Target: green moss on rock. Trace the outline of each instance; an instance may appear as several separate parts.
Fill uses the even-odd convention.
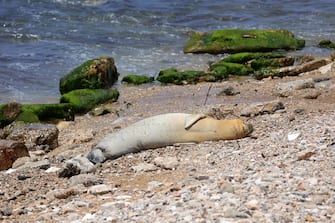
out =
[[[233,54],[223,59],[224,62],[234,63],[245,64],[250,61],[253,60],[261,58],[282,58],[286,56],[282,53],[278,52],[264,52],[266,53],[260,52],[241,52],[243,53],[239,53]]]
[[[210,67],[210,71],[212,71],[218,75],[220,75],[226,78],[230,75],[237,75],[239,76],[244,75],[248,75],[251,73],[253,73],[253,69],[246,65],[242,64],[225,62],[223,59],[222,61],[220,61],[211,65]]]
[[[98,104],[103,103],[109,101],[115,101],[117,100],[119,96],[119,92],[115,89],[78,89],[80,90],[75,90],[65,94],[61,96],[61,103],[70,103],[73,107],[75,112],[78,113],[83,113],[88,111]]]
[[[293,50],[303,48],[306,42],[303,40],[296,39],[292,33],[286,30],[252,30],[230,29],[225,30],[219,30],[209,33],[193,33],[184,48],[184,53],[207,53],[216,54],[227,53],[250,52],[269,52],[275,50],[281,49],[288,50]]]
[[[335,48],[335,43],[334,43],[330,40],[321,40],[319,43],[319,47],[324,48]]]
[[[294,64],[295,60],[295,58],[291,57],[287,57],[283,58],[260,58],[252,61],[250,65],[254,70],[260,70],[264,68],[270,69],[271,68],[277,68],[282,67],[291,66]]]
[[[194,84],[200,82],[210,82],[217,81],[221,78],[222,79],[220,76],[212,73],[207,73],[203,71],[196,71],[192,70],[186,71],[178,71],[175,69],[166,69],[168,70],[164,70],[160,71],[159,76],[158,74],[157,80],[163,83],[170,83],[179,85],[188,84]]]
[[[116,67],[114,63],[114,59],[110,57],[101,57],[95,59],[89,60],[85,62],[73,70],[68,74],[61,78],[59,87],[62,94],[78,89],[92,89],[109,88],[117,81],[119,74]]]
[[[122,80],[122,82],[127,82],[129,84],[139,85],[147,83],[150,83],[154,81],[154,78],[152,77],[150,77],[142,75],[129,75],[125,76]]]

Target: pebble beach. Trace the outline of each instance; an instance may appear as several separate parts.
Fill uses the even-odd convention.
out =
[[[117,103],[104,105],[113,107],[116,111],[99,117],[88,114],[76,117],[75,121],[59,123],[59,147],[48,153],[40,151],[32,151],[30,160],[33,165],[39,162],[49,162],[49,166],[45,168],[30,166],[23,168],[21,163],[15,163],[14,168],[0,173],[0,222],[184,222],[317,222],[335,222],[335,119],[334,74],[331,69],[325,73],[314,71],[299,76],[270,79],[259,81],[250,79],[216,83],[204,83],[182,86],[167,85],[119,86],[120,97]],[[89,150],[105,136],[143,118],[169,112],[204,113],[223,118],[242,118],[253,125],[255,131],[249,136],[239,140],[181,144],[131,154],[97,165],[94,173],[82,174],[68,178],[57,177],[65,161],[79,155],[86,155]],[[278,96],[278,86],[298,80],[312,79],[316,81],[315,87],[289,91],[285,97]],[[228,86],[238,92],[231,96],[221,94]]]

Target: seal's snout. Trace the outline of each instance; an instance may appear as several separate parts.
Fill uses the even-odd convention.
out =
[[[91,150],[87,156],[88,160],[91,160],[89,161],[95,164],[97,163],[101,163],[105,161],[106,159],[102,151],[99,147],[97,147],[92,150]]]
[[[246,124],[246,129],[247,135],[248,135],[253,132],[254,128],[253,130],[253,125],[251,124]]]

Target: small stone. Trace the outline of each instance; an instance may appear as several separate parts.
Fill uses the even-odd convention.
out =
[[[39,169],[48,170],[46,169],[50,168],[50,161],[47,159],[43,159],[45,160],[42,160],[34,162],[29,162],[19,167],[18,170],[33,169]]]
[[[227,193],[232,193],[232,194],[234,193],[234,189],[231,183],[227,181],[224,181],[220,182],[218,186],[219,186],[219,188],[222,193],[226,192]]]
[[[254,200],[251,200],[246,203],[246,207],[251,210],[258,210],[260,209],[258,200],[252,199]]]
[[[49,168],[44,172],[49,173],[54,173],[60,171],[61,168],[57,167],[51,167]]]
[[[240,94],[240,92],[231,86],[227,86],[229,87],[222,88],[224,89],[218,93],[217,96],[234,96],[238,94]]]
[[[295,132],[293,133],[289,133],[287,137],[288,139],[288,141],[293,141],[297,139],[301,134],[300,132]]]
[[[100,185],[96,185],[92,186],[88,189],[88,193],[90,193],[96,195],[101,195],[109,193],[113,191],[113,187],[109,185],[101,184]]]
[[[102,180],[98,179],[95,175],[89,174],[79,174],[81,175],[72,176],[69,181],[69,185],[72,186],[79,185],[77,184],[82,184],[86,187],[89,187],[94,185],[101,184],[102,182]]]
[[[148,183],[148,190],[150,190],[150,191],[154,189],[155,188],[159,187],[163,185],[163,183],[158,181],[152,181]]]
[[[157,166],[153,165],[155,164],[145,163],[141,163],[137,165],[131,167],[131,169],[138,173],[139,172],[148,172],[157,170]]]
[[[176,159],[178,158],[172,157],[158,157],[154,159],[154,161],[155,165],[156,165],[165,169],[169,169],[171,170],[176,169],[179,164],[178,160]]]

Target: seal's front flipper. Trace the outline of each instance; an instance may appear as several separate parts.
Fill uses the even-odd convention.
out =
[[[184,128],[187,130],[191,128],[195,123],[202,119],[207,117],[206,115],[202,114],[191,114],[187,115],[185,119],[185,123]]]

